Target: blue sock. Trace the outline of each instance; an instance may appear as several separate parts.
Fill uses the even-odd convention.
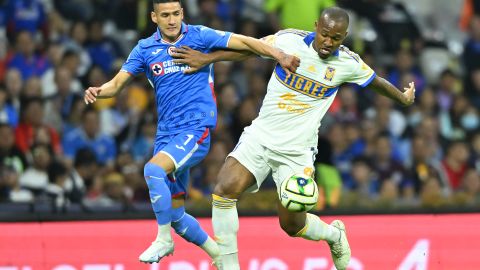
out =
[[[144,175],[149,191],[150,198],[152,205],[157,221],[158,225],[163,225],[171,222],[171,193],[165,181],[167,181],[167,176],[164,170],[160,167],[152,163],[148,162],[144,168]]]
[[[176,233],[186,240],[200,246],[204,244],[208,237],[207,233],[201,228],[199,222],[193,217],[185,212],[185,207],[181,207],[177,208],[172,208],[172,226],[175,230]]]

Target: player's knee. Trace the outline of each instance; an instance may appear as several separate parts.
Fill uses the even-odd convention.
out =
[[[147,162],[144,167],[144,175],[145,177],[150,176],[157,176],[158,174],[162,174],[162,171],[164,174],[164,170],[160,167],[150,162]]]
[[[243,191],[234,185],[235,182],[230,179],[230,177],[227,178],[225,178],[221,179],[221,178],[217,179],[217,183],[215,186],[214,191],[213,193],[219,196],[228,198],[233,199],[238,199]]]

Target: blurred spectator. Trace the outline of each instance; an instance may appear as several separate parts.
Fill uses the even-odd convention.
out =
[[[133,143],[131,150],[131,153],[135,162],[141,164],[145,162],[147,158],[153,153],[153,148],[156,131],[157,130],[156,126],[156,122],[153,121],[153,119],[147,119],[142,120],[144,121],[140,125],[140,132]]]
[[[66,179],[64,187],[67,193],[68,200],[73,203],[81,203],[86,194],[88,189],[93,185],[94,179],[98,172],[98,167],[96,157],[94,152],[87,148],[82,148],[77,151],[74,159],[73,167],[70,172],[68,178]]]
[[[433,116],[438,115],[439,108],[436,100],[436,96],[432,88],[428,87],[424,89],[424,90],[418,99],[416,106],[409,108],[409,113],[407,117],[408,125],[411,130],[409,133],[411,134],[415,128],[418,128],[423,118],[429,116]]]
[[[468,127],[468,130],[477,128],[479,124],[478,121],[478,117],[475,112],[474,108],[470,109],[471,104],[470,106],[469,102],[465,96],[457,96],[454,100],[451,108],[447,111],[442,111],[439,118],[440,122],[440,130],[441,134],[445,139],[450,140],[465,140],[467,135],[466,132],[467,132],[466,128]],[[469,118],[470,116],[474,118],[472,124]]]
[[[377,32],[383,46],[384,51],[389,52],[395,52],[401,49],[413,49],[418,52],[422,47],[422,39],[420,31],[417,26],[414,19],[402,3],[395,1],[373,0],[365,0],[347,1],[343,0],[341,2],[343,6],[356,12],[359,16],[368,18]]]
[[[127,198],[124,191],[125,187],[125,180],[124,176],[118,173],[111,173],[107,175],[103,178],[102,189],[102,193],[97,197],[93,199],[87,199],[84,203],[89,207],[109,207],[121,205],[127,203]]]
[[[476,14],[471,20],[470,27],[469,38],[465,44],[463,58],[465,65],[466,71],[465,69],[466,94],[469,99],[477,108],[480,107],[480,15]]]
[[[20,174],[15,168],[8,166],[0,167],[0,202],[5,201],[12,202],[25,203],[29,203],[34,201],[34,197],[33,193],[29,190],[21,187],[19,183],[19,178]]]
[[[12,127],[4,123],[0,123],[0,168],[3,166],[7,166],[13,169],[18,173],[22,173],[26,169],[27,163],[25,155],[16,147],[15,142],[14,132]]]
[[[411,168],[413,184],[416,193],[419,194],[423,186],[428,180],[432,179],[436,179],[440,180],[440,173],[437,168],[438,164],[434,164],[432,159],[433,151],[430,146],[427,142],[424,137],[416,135],[412,140],[411,147],[411,164],[409,164],[410,169]]]
[[[313,31],[315,26],[314,25],[323,9],[336,5],[336,0],[267,0],[265,3],[265,11],[269,14],[270,23],[275,32],[281,29],[288,28],[292,28],[309,31]],[[301,16],[297,15],[301,14]]]
[[[393,108],[393,101],[388,98],[381,95],[376,95],[375,100],[374,107],[371,107],[365,111],[365,116],[370,119],[375,120],[379,127],[380,131],[388,133],[393,138],[398,138],[402,135],[406,128],[407,123],[404,115],[399,111]]]
[[[60,134],[63,130],[63,126],[64,122],[69,116],[72,111],[73,103],[76,97],[80,96],[72,91],[71,90],[72,75],[68,69],[62,69],[60,68],[55,70],[55,84],[57,89],[56,93],[51,96],[47,97],[44,108],[45,110],[45,122],[56,129]]]
[[[47,21],[45,11],[41,0],[7,0],[7,8],[6,8],[8,32],[12,34],[14,33],[18,33],[22,31],[27,31],[34,35],[40,30],[42,31],[45,37],[47,37]]]
[[[6,123],[13,127],[16,127],[18,123],[18,114],[16,108],[8,102],[8,93],[5,88],[1,85],[0,86],[0,123]]]
[[[17,146],[23,153],[27,153],[32,145],[36,143],[44,143],[51,146],[55,154],[61,154],[62,150],[58,133],[51,127],[44,124],[43,121],[44,115],[43,102],[41,98],[27,98],[22,101],[22,112],[20,124],[18,126],[15,131],[15,142]]]
[[[122,55],[119,45],[113,40],[109,38],[104,35],[104,25],[103,21],[99,20],[94,20],[90,22],[89,29],[89,41],[87,47],[87,49],[93,64],[100,66],[105,73],[110,74],[113,69],[113,64],[116,59]]]
[[[411,188],[412,181],[411,177],[408,173],[403,165],[398,161],[393,158],[392,147],[392,143],[387,135],[380,135],[377,139],[376,146],[372,162],[374,170],[377,172],[380,186],[382,185],[384,181],[391,181],[396,184],[401,193],[402,194]]]
[[[103,134],[113,137],[115,137],[132,122],[139,121],[138,117],[134,117],[135,112],[133,111],[134,109],[128,104],[129,92],[129,88],[125,88],[115,98],[113,106],[102,110],[99,112],[100,118],[100,129]]]
[[[427,179],[422,187],[420,198],[422,207],[435,208],[441,207],[446,206],[450,203],[450,198],[444,193],[440,184],[440,180],[434,177],[430,177],[432,178]]]
[[[338,93],[339,97],[335,100],[338,100],[339,106],[338,111],[329,110],[333,113],[336,120],[342,122],[354,122],[359,120],[361,115],[357,104],[357,93],[352,86],[348,85],[342,86]]]
[[[78,128],[77,128],[64,135],[63,143],[65,151],[65,157],[72,163],[77,151],[82,148],[86,147],[95,152],[97,161],[101,164],[109,167],[113,166],[117,150],[113,138],[100,132],[99,114],[95,109],[87,107],[82,114],[82,125]]]
[[[56,210],[61,210],[66,207],[69,202],[66,195],[65,184],[68,177],[68,171],[66,167],[62,163],[56,162],[52,162],[48,168],[48,174],[49,182],[45,189],[46,196],[50,198]]]
[[[79,76],[77,71],[79,67],[79,58],[76,52],[69,50],[62,52],[62,54],[59,63],[52,68],[47,71],[42,77],[42,96],[46,97],[50,97],[54,95],[59,91],[58,86],[59,80],[58,74],[59,70],[70,73],[67,79],[66,76],[60,76],[61,82],[65,84],[61,87],[68,88],[69,92],[80,94],[83,89],[83,87],[80,81],[77,76]],[[64,81],[68,79],[68,82]]]
[[[356,194],[359,203],[366,203],[370,202],[378,196],[380,189],[380,183],[378,177],[375,173],[372,166],[371,161],[364,157],[360,156],[352,159],[352,166],[351,175],[353,184],[352,189]]]
[[[454,98],[461,93],[461,84],[455,73],[452,71],[447,69],[440,74],[439,83],[438,87],[436,91],[437,101],[441,110],[448,111],[452,107]]]
[[[88,70],[90,66],[92,61],[88,52],[85,47],[87,42],[88,38],[87,26],[85,22],[81,21],[77,21],[72,24],[70,31],[70,39],[65,42],[65,47],[67,51],[75,52],[75,54],[79,56],[79,64],[75,74],[80,76],[84,76]]]
[[[94,14],[94,10],[93,1],[75,0],[54,0],[55,6],[59,11],[65,18],[69,18],[72,20],[77,20],[86,21],[92,18]]]
[[[463,177],[468,169],[469,150],[466,143],[463,141],[453,141],[447,148],[445,157],[442,162],[441,166],[444,179],[444,184],[449,187],[451,191],[455,191],[459,189]]]
[[[463,178],[461,183],[460,190],[457,192],[456,197],[457,203],[461,203],[466,205],[475,206],[480,203],[480,174],[473,169],[469,169],[465,174]]]
[[[396,54],[396,60],[394,68],[389,72],[388,80],[399,89],[403,89],[408,83],[413,81],[417,90],[417,95],[420,94],[425,86],[425,79],[422,74],[420,70],[416,65],[414,57],[410,51],[406,49],[400,49]],[[405,83],[402,76],[409,76],[406,83]]]
[[[36,44],[33,38],[31,33],[27,31],[16,32],[15,52],[12,57],[7,63],[7,67],[11,68],[15,68],[19,70],[24,80],[28,79],[32,76],[41,76],[49,68],[50,64],[47,58],[40,54],[35,54],[35,46]]]
[[[471,151],[472,155],[471,156],[470,163],[473,168],[476,168],[477,171],[480,175],[480,133],[478,130],[472,137],[470,141]]]
[[[49,183],[48,169],[52,161],[52,154],[50,149],[47,144],[37,144],[32,146],[31,150],[32,162],[31,166],[26,169],[20,177],[20,185],[25,188],[29,189],[37,195],[42,194],[46,189]]]
[[[21,74],[18,69],[12,68],[11,68],[7,70],[5,78],[5,84],[6,90],[8,94],[8,101],[17,111],[18,113],[20,106],[20,96],[22,88],[24,83],[21,77]]]

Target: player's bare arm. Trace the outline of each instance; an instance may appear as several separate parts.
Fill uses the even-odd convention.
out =
[[[238,51],[220,50],[212,52],[206,54],[196,50],[192,49],[187,46],[182,46],[182,47],[174,49],[172,55],[175,59],[174,62],[188,65],[190,69],[187,69],[183,72],[188,74],[196,72],[206,65],[217,62],[222,61],[242,61],[246,59],[255,55],[255,54],[249,51]]]
[[[97,98],[110,98],[114,96],[130,81],[132,77],[128,72],[120,71],[116,76],[106,83],[99,87],[90,87],[85,91],[84,96],[84,100],[87,105],[95,102]]]
[[[228,48],[235,50],[245,51],[251,51],[259,55],[277,60],[280,65],[284,68],[288,76],[292,72],[296,71],[300,64],[300,60],[299,58],[285,53],[281,50],[275,48],[271,46],[265,41],[246,36],[235,34],[233,34],[228,44]]]
[[[409,105],[413,104],[415,97],[415,87],[414,82],[409,83],[409,87],[404,88],[405,91],[403,92],[390,83],[390,82],[379,76],[376,76],[374,80],[370,83],[369,87],[378,93],[382,95],[390,98],[405,106],[409,106]]]

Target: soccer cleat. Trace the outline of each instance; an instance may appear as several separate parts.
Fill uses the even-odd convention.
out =
[[[170,242],[154,241],[139,257],[140,262],[147,263],[158,263],[163,257],[168,256],[172,254],[174,250],[174,243]]]
[[[330,224],[340,230],[340,236],[339,240],[331,243],[329,243],[331,253],[334,264],[337,270],[345,270],[350,262],[351,252],[348,241],[346,237],[346,233],[345,226],[341,220],[335,220]]]

